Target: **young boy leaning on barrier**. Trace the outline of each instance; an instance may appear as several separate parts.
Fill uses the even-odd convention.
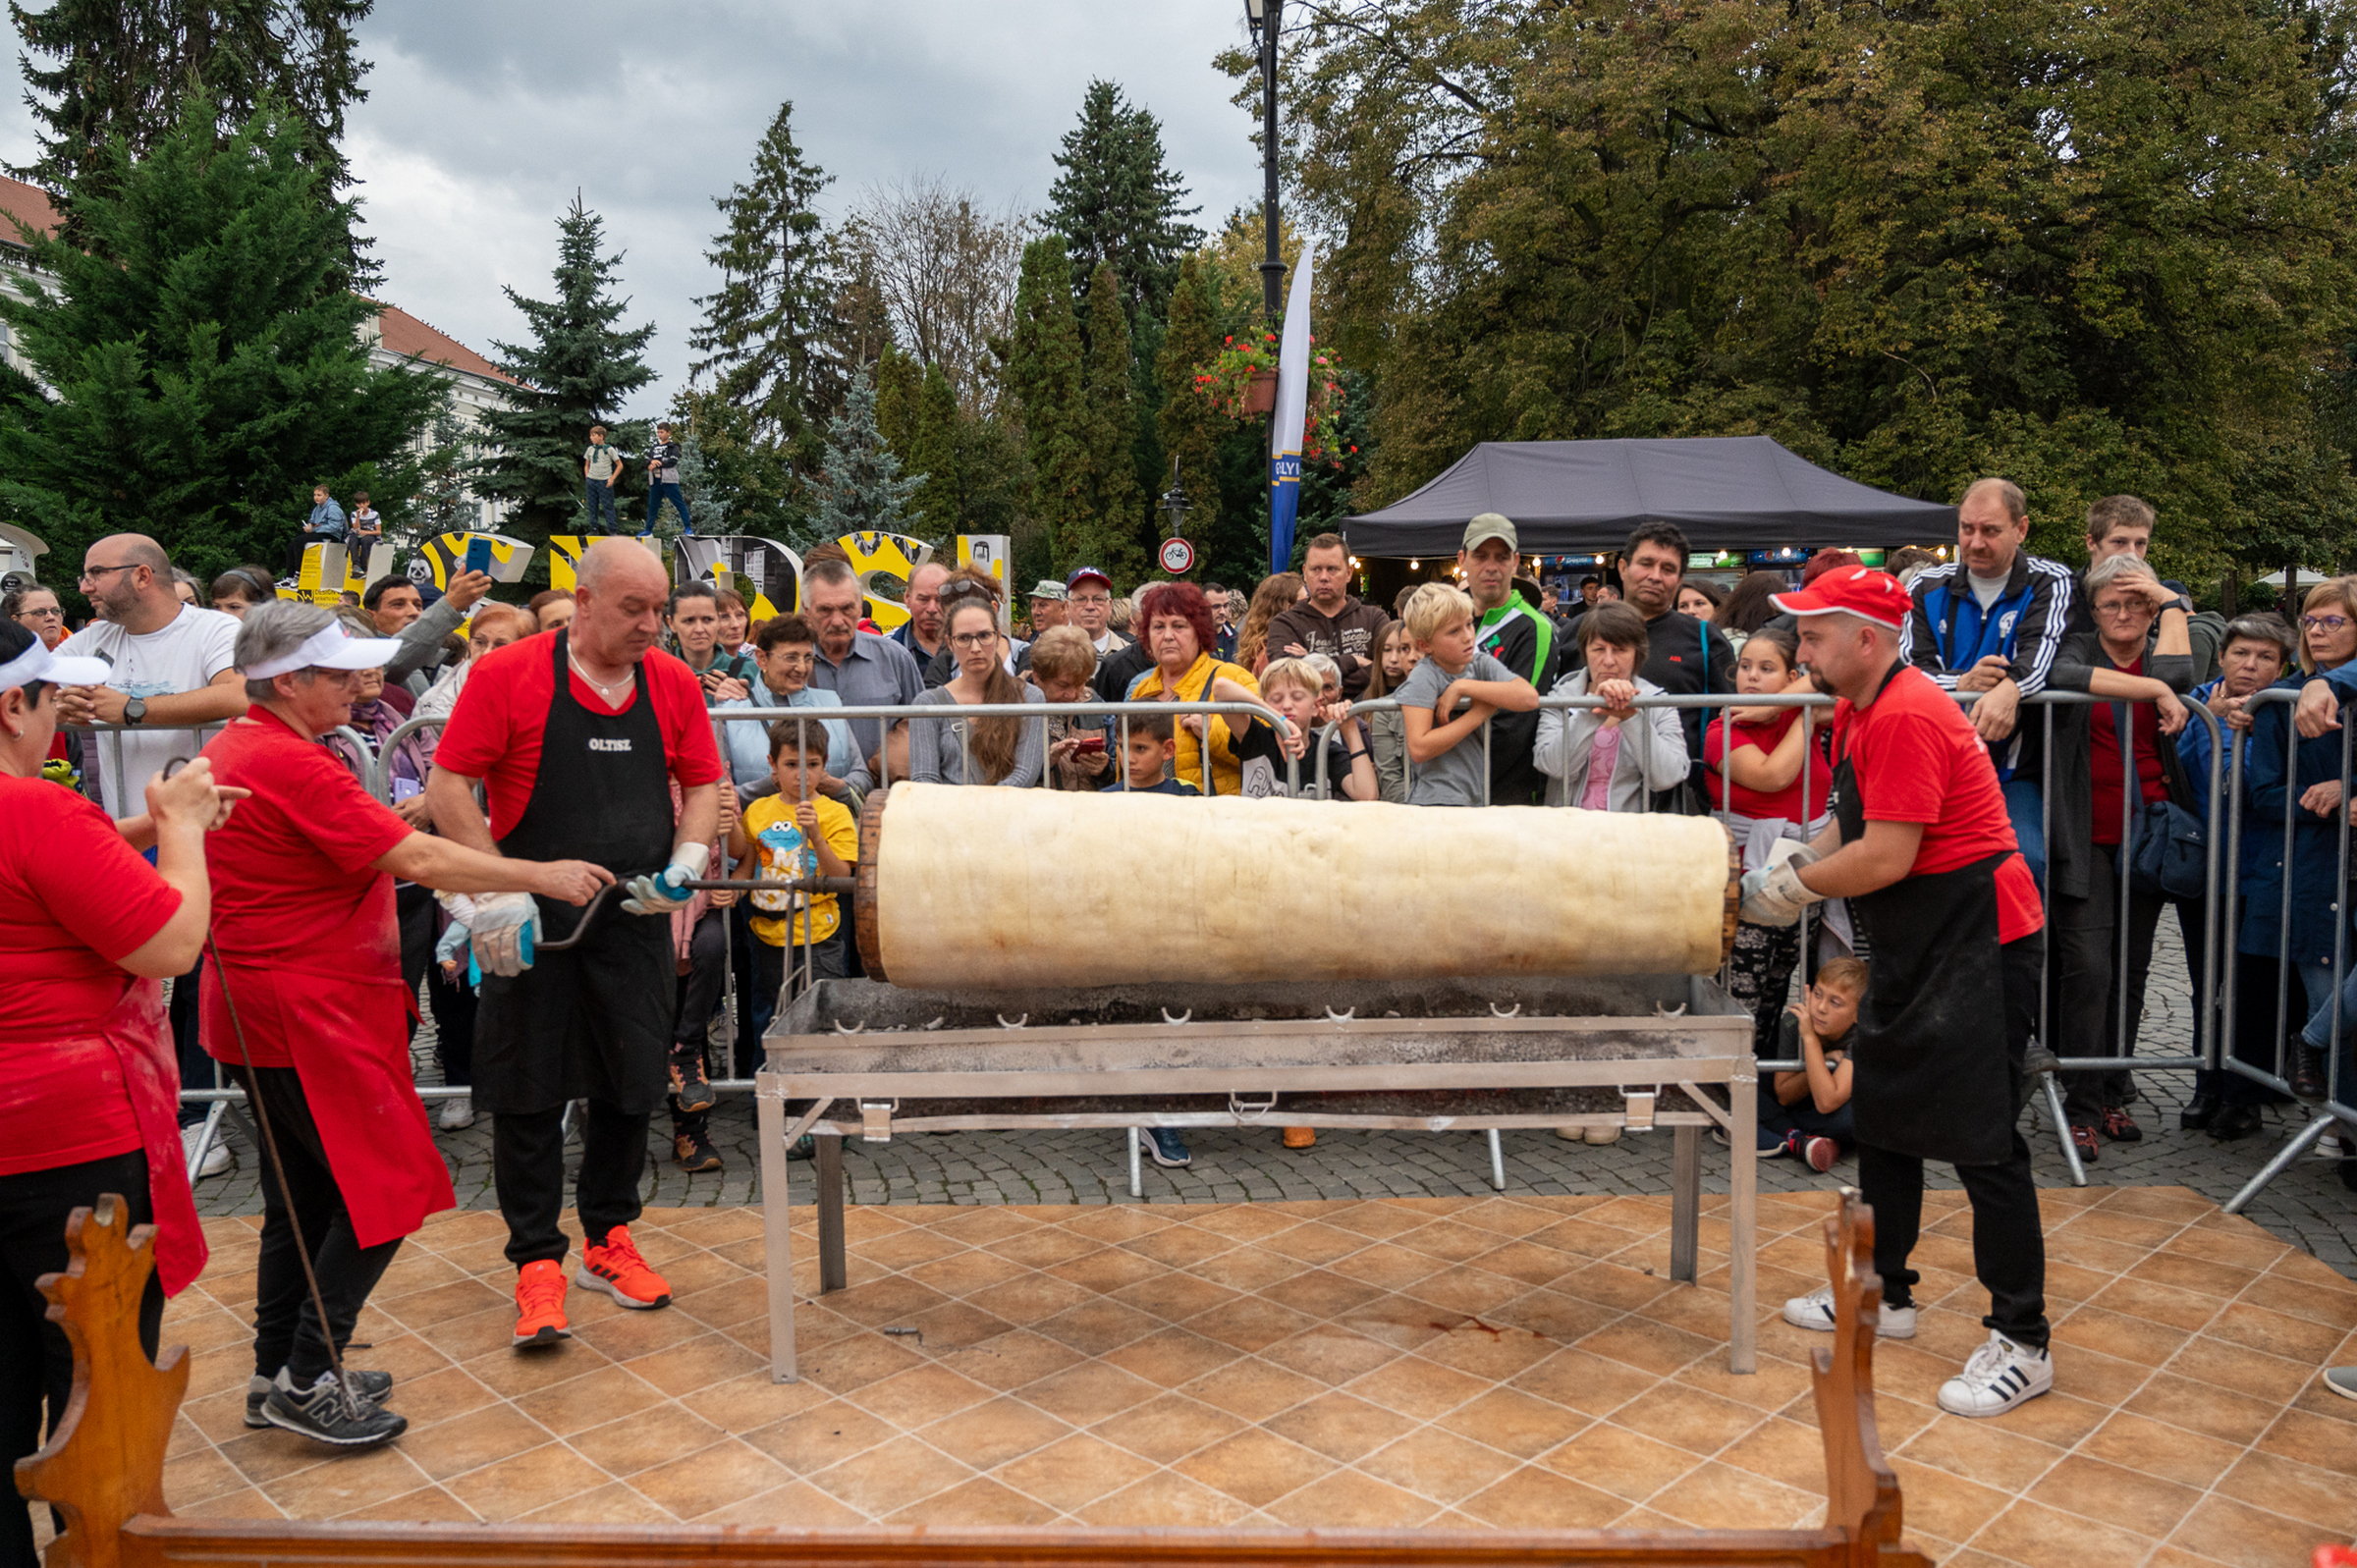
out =
[[[1201,791],[1192,784],[1170,776],[1170,768],[1176,756],[1176,721],[1169,715],[1129,716],[1123,743],[1123,765],[1120,775],[1102,787],[1102,792],[1135,791],[1197,796]]]
[[[1366,801],[1378,797],[1380,786],[1361,726],[1341,696],[1341,676],[1335,661],[1323,654],[1275,660],[1263,669],[1259,683],[1261,699],[1292,725],[1292,733],[1281,736],[1276,726],[1252,716],[1237,716],[1230,721],[1240,765],[1241,792],[1248,797],[1314,797],[1317,771],[1307,744],[1324,725],[1336,724],[1336,733],[1326,743],[1326,776],[1333,797]],[[1298,791],[1288,786],[1288,757],[1297,759]]]
[[[1496,711],[1528,712],[1538,707],[1539,692],[1497,659],[1478,650],[1474,602],[1462,589],[1430,582],[1414,591],[1403,618],[1421,659],[1398,689],[1412,779],[1409,800],[1414,805],[1477,806],[1484,803],[1488,770],[1481,739],[1483,723]],[[1470,699],[1471,707],[1461,715],[1454,713],[1459,699]]]

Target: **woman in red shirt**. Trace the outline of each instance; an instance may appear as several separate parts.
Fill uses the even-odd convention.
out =
[[[129,1205],[132,1221],[155,1224],[155,1269],[139,1311],[142,1345],[154,1355],[163,1302],[200,1272],[206,1253],[188,1183],[176,1119],[179,1078],[158,981],[188,973],[201,949],[210,908],[203,835],[228,808],[201,761],[146,786],[147,813],[116,825],[87,799],[39,776],[57,726],[56,686],[102,683],[108,672],[99,660],[55,658],[28,627],[0,622],[0,928],[9,934],[0,946],[0,1266],[6,1273],[0,1316],[0,1429],[9,1462],[31,1454],[41,1442],[43,1402],[53,1431],[73,1385],[73,1351],[33,1282],[70,1265],[65,1236],[70,1214],[112,1193]],[[0,1561],[34,1561],[29,1513],[19,1507],[0,1520]],[[150,866],[137,846],[152,843],[159,858]]]
[[[1822,830],[1831,771],[1819,731],[1803,707],[1732,707],[1707,727],[1702,744],[1711,805],[1742,847],[1744,870],[1758,870],[1780,838],[1809,839]],[[1775,1054],[1790,978],[1800,956],[1799,926],[1771,926],[1741,921],[1728,968],[1727,992],[1755,1017],[1755,1054],[1765,1059]],[[1760,695],[1814,691],[1808,677],[1797,671],[1797,634],[1782,627],[1763,627],[1746,639],[1736,665],[1737,693]]]

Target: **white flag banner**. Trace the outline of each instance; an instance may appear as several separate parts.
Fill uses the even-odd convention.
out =
[[[1310,314],[1314,246],[1306,241],[1292,275],[1281,341],[1278,394],[1272,431],[1271,484],[1271,572],[1281,572],[1289,568],[1299,498],[1301,462],[1310,364]]]

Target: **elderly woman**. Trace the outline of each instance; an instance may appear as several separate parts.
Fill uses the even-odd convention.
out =
[[[1207,596],[1192,582],[1157,583],[1142,593],[1137,611],[1142,642],[1155,665],[1130,682],[1124,696],[1126,700],[1260,702],[1255,676],[1239,665],[1216,661],[1209,651],[1217,634]],[[1241,763],[1233,730],[1222,716],[1186,715],[1178,721],[1175,777],[1208,794],[1234,795],[1241,791]],[[1210,756],[1209,781],[1205,781],[1204,753]]]
[[[1046,761],[1045,722],[1000,717],[953,721],[912,720],[909,734],[909,777],[916,782],[1028,787],[1040,783]],[[1007,668],[1003,641],[987,595],[953,597],[945,622],[945,650],[956,659],[956,673],[945,685],[925,690],[916,701],[919,706],[1019,705],[1046,701],[1038,688],[1019,683]]]
[[[2330,1041],[2336,911],[2343,909],[2338,883],[2338,817],[2351,804],[2342,797],[2340,779],[2341,732],[2319,723],[2304,709],[2289,771],[2285,761],[2292,738],[2292,706],[2277,700],[2255,708],[2246,761],[2247,799],[2241,847],[2241,952],[2290,964],[2300,983],[2291,993],[2295,1018],[2302,1003],[2324,1025],[2294,1042],[2286,1077],[2301,1098],[2321,1098],[2327,1087],[2325,1063],[2314,1041]],[[2323,686],[2327,714],[2357,690],[2357,577],[2344,574],[2320,584],[2308,594],[2299,617],[2299,673],[2276,683],[2286,690]],[[2357,1094],[2350,1067],[2351,1022],[2343,1018],[2340,1099]],[[2286,813],[2292,822],[2289,928],[2282,925]]]
[[[35,634],[45,648],[53,651],[65,638],[66,632],[60,601],[54,590],[34,584],[13,591],[0,604],[0,618],[22,625]]]
[[[1637,675],[1650,647],[1646,622],[1637,610],[1624,604],[1601,602],[1576,625],[1584,667],[1558,680],[1551,697],[1597,697],[1605,704],[1599,708],[1542,708],[1534,747],[1535,766],[1549,778],[1547,804],[1624,812],[1645,810],[1649,793],[1670,788],[1687,780],[1690,764],[1682,720],[1674,708],[1636,709],[1635,698],[1661,694],[1663,688]]]
[[[2136,556],[2120,555],[2097,563],[2084,584],[2097,629],[2065,638],[2049,676],[2053,688],[2117,699],[2056,716],[2056,777],[2086,781],[2087,796],[2057,789],[2050,808],[2050,864],[2081,868],[2084,888],[2057,874],[2052,890],[2059,1055],[2132,1056],[2164,896],[2131,890],[2122,900],[2118,856],[2133,850],[2135,822],[2147,804],[2172,798],[2191,807],[2174,740],[2189,718],[2178,696],[2193,684],[2187,614],[2179,598]],[[2126,1069],[2071,1072],[2065,1081],[2066,1117],[2083,1162],[2098,1159],[2100,1140],[2136,1141],[2143,1135],[2125,1106],[2130,1079]],[[2121,923],[2126,926],[2126,971],[2118,973]]]

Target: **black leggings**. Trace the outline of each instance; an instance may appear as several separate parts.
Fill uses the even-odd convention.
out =
[[[136,1152],[43,1170],[0,1176],[0,1443],[10,1464],[34,1453],[62,1417],[73,1384],[73,1352],[64,1331],[46,1319],[47,1302],[34,1283],[43,1274],[65,1271],[70,1260],[65,1237],[68,1218],[75,1208],[94,1205],[101,1194],[114,1193],[125,1199],[133,1224],[151,1221],[146,1156]],[[30,1512],[20,1501],[0,1517],[0,1568],[37,1568]],[[156,1353],[165,1295],[151,1272],[139,1307],[139,1341],[150,1359]]]
[[[303,1271],[302,1254],[308,1252],[338,1352],[349,1342],[359,1312],[399,1249],[402,1237],[361,1248],[344,1198],[336,1182],[296,1069],[224,1067],[266,1111],[286,1172],[287,1191],[282,1193],[266,1150],[259,1157],[261,1189],[265,1209],[256,1276],[254,1375],[272,1379],[284,1367],[297,1386],[307,1386],[332,1364]],[[298,1248],[295,1222],[300,1221],[301,1247]]]

